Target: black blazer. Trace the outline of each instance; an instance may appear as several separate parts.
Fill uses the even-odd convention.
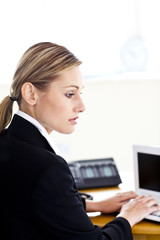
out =
[[[55,153],[46,140],[35,126],[26,120],[15,114],[9,127],[0,134],[0,216],[1,222],[0,233],[5,232],[5,239],[10,240],[96,240],[106,239],[125,240],[131,240],[132,236],[131,229],[128,221],[122,218],[117,218],[110,223],[106,225],[101,229],[97,226],[93,225],[86,213],[84,204],[78,193],[72,176],[66,161]]]

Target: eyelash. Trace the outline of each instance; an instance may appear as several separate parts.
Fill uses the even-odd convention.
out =
[[[73,95],[74,97],[74,93],[68,93],[67,92],[66,97],[71,98],[72,98]]]

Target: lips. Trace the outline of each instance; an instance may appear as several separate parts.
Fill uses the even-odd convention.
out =
[[[76,118],[70,119],[68,120],[73,124],[77,124],[77,121],[75,121],[79,118],[78,117],[74,117]]]

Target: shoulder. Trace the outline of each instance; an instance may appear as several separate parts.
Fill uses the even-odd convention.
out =
[[[40,161],[44,161],[46,160],[45,166],[43,167],[39,173],[38,180],[40,182],[43,184],[46,180],[48,186],[50,185],[54,186],[58,189],[60,187],[65,191],[66,186],[71,185],[75,184],[74,183],[72,175],[67,163],[62,157],[55,154],[48,154],[48,159],[45,158],[40,160]]]
[[[12,154],[14,161],[15,166],[18,166],[22,171],[27,173],[31,176],[38,178],[41,176],[51,176],[55,178],[56,178],[63,173],[63,175],[68,174],[66,175],[70,174],[70,171],[67,162],[61,156],[57,155],[53,152],[47,150],[43,148],[40,148],[36,146],[34,146],[25,142],[20,142],[22,143],[16,144],[14,146],[14,150],[13,148]]]
[[[77,205],[82,204],[81,200],[78,193],[77,188],[70,170],[68,166],[68,165],[64,159],[57,155],[56,155],[53,161],[44,168],[39,172],[39,176],[37,177],[35,185],[33,191],[33,195],[40,201],[41,199],[45,199],[45,201],[52,201],[52,203],[58,206],[66,206],[68,207]]]
[[[23,133],[21,134],[25,137],[24,138],[20,138],[15,135],[12,133],[7,129],[0,134],[0,145],[8,149],[8,153],[13,163],[15,161],[20,164],[22,159],[23,159],[23,164],[27,163],[31,163],[34,167],[34,164],[45,165],[47,165],[57,159],[56,155],[53,150],[47,146],[49,145],[47,142],[39,132],[39,136],[37,137],[37,141],[42,142],[42,145],[38,145],[33,144],[31,139],[35,137],[34,136],[33,132],[30,133],[30,139],[27,139]],[[43,145],[43,140],[46,144],[47,145]]]
[[[16,176],[20,176],[19,175],[23,178],[29,178],[26,176],[30,176],[30,180],[32,177],[32,180],[38,177],[42,174],[48,173],[49,175],[50,170],[52,171],[52,175],[59,177],[61,171],[65,176],[65,173],[70,174],[70,171],[66,162],[63,158],[48,150],[42,147],[36,146],[30,143],[31,142],[24,141],[16,137],[12,134],[9,134],[7,129],[0,136],[0,143],[1,157],[2,157],[1,162],[7,162],[9,163],[5,166],[8,167],[11,172],[11,168],[16,175]]]

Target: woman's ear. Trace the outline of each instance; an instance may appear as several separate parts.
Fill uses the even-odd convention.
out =
[[[37,100],[37,92],[35,87],[32,83],[28,82],[27,82],[25,83],[24,83],[21,89],[21,94],[23,98],[27,103],[31,105],[35,105]]]

